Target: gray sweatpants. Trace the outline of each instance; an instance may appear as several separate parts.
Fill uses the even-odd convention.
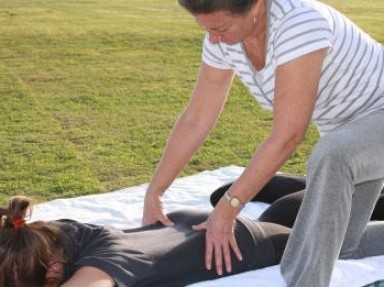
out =
[[[287,287],[328,287],[334,264],[338,257],[343,258],[357,258],[384,254],[384,222],[378,222],[367,225],[383,184],[384,174],[384,109],[345,125],[321,138],[315,147],[308,163],[307,185],[305,195],[281,262],[281,272],[287,283]]]

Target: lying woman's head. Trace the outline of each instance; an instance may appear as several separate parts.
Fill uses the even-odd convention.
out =
[[[24,219],[31,213],[31,200],[25,197],[19,196],[10,198],[8,206],[0,209],[0,287],[46,286],[47,277],[47,272],[56,259],[59,253],[59,231],[52,224],[43,222],[37,222],[26,224]]]
[[[234,14],[244,14],[251,10],[252,6],[259,0],[178,0],[179,4],[192,14],[196,15],[197,14],[203,14],[221,11],[226,11],[230,12]]]

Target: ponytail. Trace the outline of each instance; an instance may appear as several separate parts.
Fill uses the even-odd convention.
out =
[[[10,199],[7,208],[0,208],[0,227],[3,228],[15,228],[15,229],[23,227],[26,218],[28,213],[31,212],[31,199],[21,196],[15,196]]]
[[[48,266],[50,262],[58,251],[59,233],[58,229],[52,224],[48,222],[36,222],[27,224],[26,219],[30,216],[32,211],[31,205],[31,199],[23,196],[15,196],[10,199],[7,207],[0,207],[0,287],[43,286]]]

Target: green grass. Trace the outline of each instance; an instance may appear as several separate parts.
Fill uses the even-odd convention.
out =
[[[175,0],[76,0],[69,1],[39,0],[0,0],[0,201],[13,194],[31,194],[39,201],[115,190],[149,181],[153,170],[160,157],[166,140],[175,120],[185,104],[193,88],[195,76],[200,62],[201,41],[204,33],[187,13],[178,6]],[[243,86],[236,81],[221,119],[205,145],[192,160],[182,175],[186,175],[231,164],[245,166],[253,152],[268,133],[271,125],[271,115],[259,108]],[[328,0],[379,41],[384,42],[384,1],[372,0],[367,3],[356,1]],[[296,152],[282,170],[294,173],[305,173],[306,158],[318,136],[312,126],[305,142]]]

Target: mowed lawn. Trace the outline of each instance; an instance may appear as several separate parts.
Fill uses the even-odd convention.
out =
[[[176,0],[11,0],[0,0],[0,204],[10,195],[25,194],[34,196],[37,201],[111,191],[149,181],[174,122],[188,100],[200,62],[201,44],[204,33],[189,15],[178,6]],[[239,82],[235,81],[225,110],[216,128],[204,146],[192,160],[181,176],[232,164],[242,166],[246,165],[253,152],[269,132],[271,125],[271,114],[262,110]],[[326,0],[346,14],[379,41],[384,42],[384,2],[380,0],[360,1]],[[307,157],[318,136],[312,126],[305,142],[288,161],[283,171],[293,173],[304,173]]]

